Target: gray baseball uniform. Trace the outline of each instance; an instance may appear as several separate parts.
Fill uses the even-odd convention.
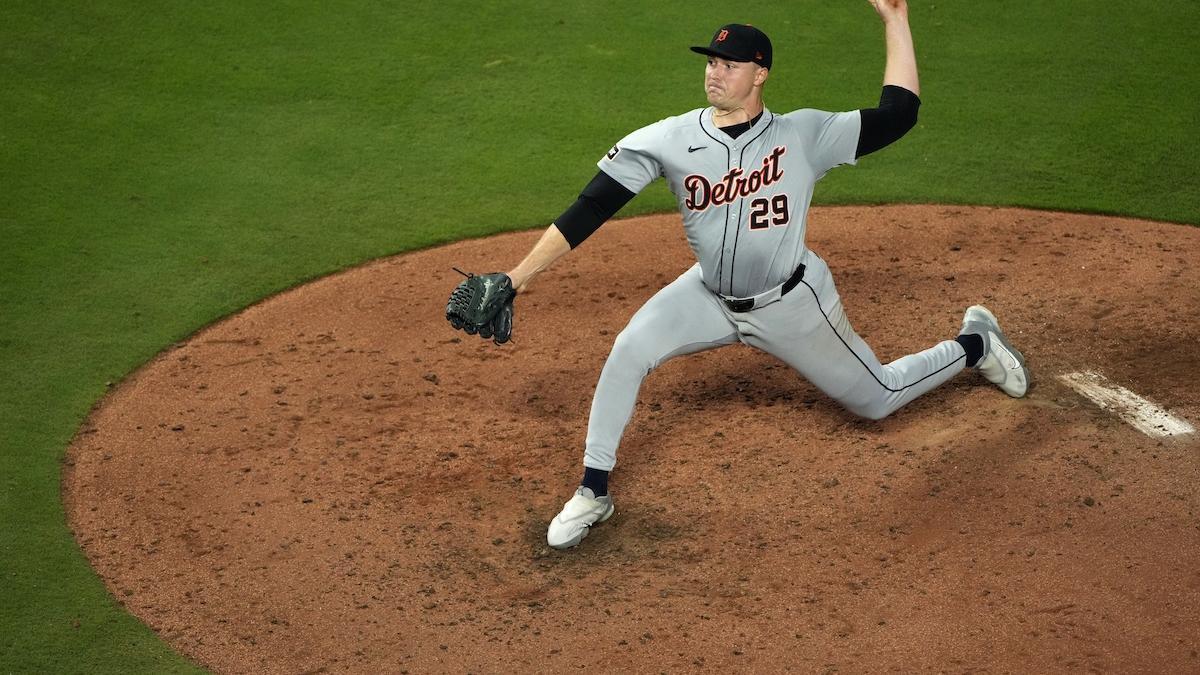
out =
[[[773,354],[856,415],[879,419],[959,373],[965,365],[965,351],[952,339],[883,366],[849,324],[826,263],[805,246],[806,219],[815,183],[832,167],[854,163],[861,122],[859,111],[832,113],[806,109],[778,116],[766,109],[748,131],[733,139],[715,126],[709,107],[653,123],[626,136],[597,163],[600,169],[635,194],[661,175],[666,179],[682,213],[687,240],[699,262],[645,303],[617,338],[599,379],[592,406],[584,460],[585,466],[608,471],[616,464],[616,449],[631,416],[642,381],[649,372],[673,357],[740,342]]]

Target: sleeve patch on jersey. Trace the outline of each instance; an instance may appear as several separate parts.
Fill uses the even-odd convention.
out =
[[[611,160],[615,159],[620,151],[618,147],[614,145],[606,154],[607,159]]]

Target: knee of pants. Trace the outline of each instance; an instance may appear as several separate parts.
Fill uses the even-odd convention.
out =
[[[876,398],[871,400],[863,402],[847,401],[840,401],[844,408],[856,415],[873,421],[877,421],[886,417],[893,412],[889,403],[886,399],[880,398]]]
[[[654,341],[639,336],[637,332],[626,329],[621,332],[615,340],[605,367],[617,368],[623,371],[636,373],[643,377],[658,366],[658,356],[654,348]]]

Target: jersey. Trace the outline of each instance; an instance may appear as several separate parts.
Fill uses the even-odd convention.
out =
[[[714,293],[737,298],[753,296],[782,284],[805,259],[806,219],[815,183],[835,166],[856,163],[855,153],[861,127],[859,111],[832,113],[807,108],[778,116],[765,109],[756,123],[734,140],[714,125],[711,106],[668,118],[634,131],[616,144],[597,164],[600,169],[636,194],[657,178],[664,177],[681,211],[687,241],[699,263],[704,284]]]

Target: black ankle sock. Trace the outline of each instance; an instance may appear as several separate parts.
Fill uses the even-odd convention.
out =
[[[961,334],[954,339],[962,346],[966,353],[966,363],[967,367],[974,367],[984,355],[984,344],[982,336],[975,334]]]
[[[592,490],[596,497],[604,496],[608,494],[608,482],[609,472],[585,466],[585,470],[581,485]]]

